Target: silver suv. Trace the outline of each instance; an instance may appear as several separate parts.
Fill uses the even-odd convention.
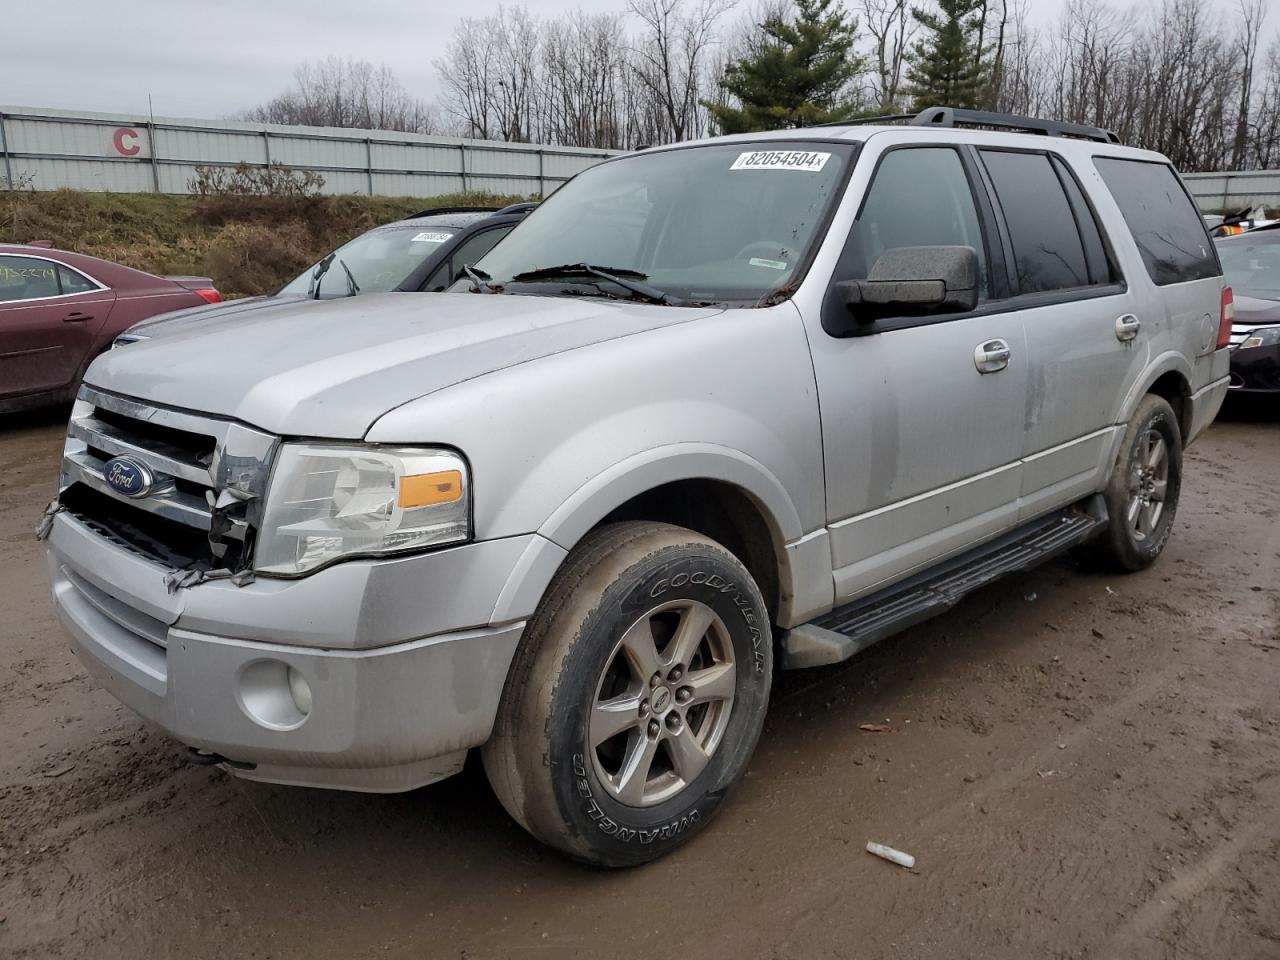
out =
[[[1213,420],[1228,386],[1229,293],[1201,218],[1169,162],[1093,128],[937,109],[906,123],[856,124],[691,142],[612,159],[576,176],[475,265],[455,291],[420,299],[392,294],[302,303],[175,328],[97,360],[70,417],[59,495],[44,523],[55,604],[87,669],[119,699],[209,761],[244,779],[364,791],[405,791],[456,773],[476,746],[501,803],[533,835],[586,862],[621,866],[657,858],[704,828],[748,763],[764,720],[774,670],[830,664],[953,604],[966,592],[1076,546],[1113,569],[1140,570],[1158,558],[1172,530],[1185,448]]]

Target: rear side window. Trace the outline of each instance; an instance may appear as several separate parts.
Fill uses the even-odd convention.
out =
[[[981,154],[993,184],[1009,233],[1014,255],[1014,270],[1019,293],[1035,293],[1089,286],[1091,281],[1085,246],[1073,211],[1058,175],[1046,154],[989,150],[982,150]]]
[[[1163,285],[1216,277],[1220,274],[1217,259],[1200,214],[1170,167],[1162,163],[1099,157],[1094,160],[1098,170],[1120,209],[1138,247],[1149,276],[1156,285]]]
[[[66,295],[90,292],[98,289],[97,285],[82,274],[64,265],[59,264],[57,269],[62,293]]]

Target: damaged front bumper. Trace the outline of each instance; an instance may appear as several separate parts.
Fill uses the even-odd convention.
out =
[[[296,581],[262,578],[242,586],[218,579],[170,590],[164,566],[104,537],[72,513],[55,509],[47,519],[48,560],[55,608],[87,670],[115,697],[182,743],[221,755],[236,776],[275,782],[382,792],[412,789],[458,771],[468,749],[488,740],[508,667],[523,629],[523,620],[499,622],[499,593],[535,545],[531,536],[475,543],[419,555],[339,564]]]

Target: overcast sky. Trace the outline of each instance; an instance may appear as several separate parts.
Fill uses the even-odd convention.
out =
[[[222,0],[56,0],[56,12],[22,18],[27,27],[19,31],[14,17],[7,17],[0,56],[0,104],[145,114],[150,93],[156,116],[219,118],[264,101],[288,87],[296,63],[333,54],[388,64],[411,93],[432,102],[439,86],[432,61],[441,54],[456,23],[464,16],[480,16],[497,11],[499,0]],[[623,9],[624,0],[524,0],[531,13],[551,15],[578,9]],[[1044,25],[1052,21],[1065,0],[1032,0],[1033,20]],[[740,0],[739,9],[748,9],[750,0]],[[29,29],[42,22],[53,29]]]

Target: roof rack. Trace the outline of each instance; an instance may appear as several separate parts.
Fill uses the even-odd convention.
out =
[[[1112,131],[1093,126],[1060,121],[983,111],[945,107],[928,107],[918,113],[910,123],[917,126],[966,127],[987,127],[999,129],[1008,129],[1047,136],[1068,137],[1118,144],[1121,139]]]
[[[989,128],[1015,131],[1046,136],[1068,137],[1117,144],[1121,142],[1115,132],[1094,126],[1008,114],[957,108],[935,106],[925,108],[918,113],[859,118],[825,123],[817,126],[844,126],[870,124],[905,123],[914,126]]]

